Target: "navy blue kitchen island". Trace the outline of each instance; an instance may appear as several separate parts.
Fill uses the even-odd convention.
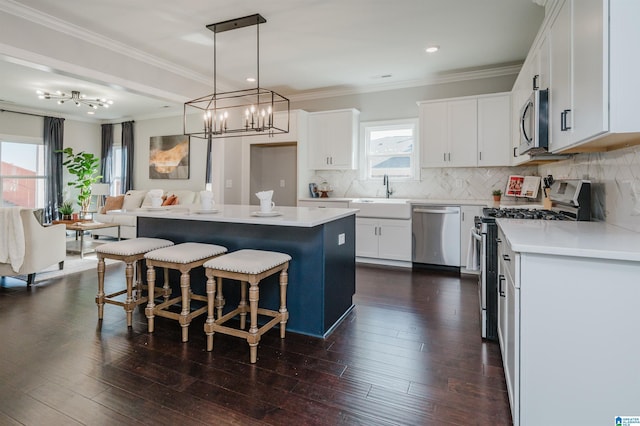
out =
[[[175,243],[198,242],[222,245],[232,251],[243,249],[271,250],[289,254],[292,258],[289,269],[289,283],[287,293],[287,308],[289,312],[288,331],[319,337],[326,337],[352,307],[352,298],[355,292],[355,210],[311,207],[277,207],[282,216],[270,217],[255,217],[256,206],[223,205],[216,208],[220,211],[213,214],[198,214],[196,210],[171,210],[164,212],[138,212],[137,233],[139,237],[153,237],[169,239]],[[277,275],[263,280],[260,285],[260,304],[269,309],[277,310],[279,306],[279,288]],[[239,285],[224,284],[225,312],[236,307],[239,299]],[[204,269],[192,272],[192,286],[195,290],[204,288],[205,280]]]

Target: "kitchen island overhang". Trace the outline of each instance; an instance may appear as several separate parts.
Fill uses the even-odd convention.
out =
[[[271,250],[289,254],[292,258],[289,269],[289,282],[287,294],[287,308],[289,312],[288,331],[319,337],[326,337],[353,306],[352,299],[355,291],[355,209],[300,207],[278,207],[281,216],[271,217],[253,217],[256,206],[218,205],[219,214],[197,214],[194,210],[153,212],[142,211],[137,213],[137,233],[139,237],[152,237],[169,239],[175,243],[198,242],[222,245],[232,251],[243,249]],[[279,289],[277,275],[263,280],[260,285],[260,304],[269,309],[279,309]],[[237,306],[239,299],[239,286],[224,284],[225,312],[230,311]],[[203,291],[205,282],[204,269],[192,271],[192,282],[195,292]]]

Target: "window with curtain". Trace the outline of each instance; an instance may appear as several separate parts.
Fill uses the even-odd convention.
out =
[[[45,150],[42,140],[8,140],[3,137],[0,141],[0,206],[19,206],[29,208],[43,208],[45,204],[46,179],[44,154]]]
[[[122,157],[122,146],[118,145],[114,145],[111,152],[112,160],[110,165],[111,169],[110,174],[111,178],[110,187],[110,191],[111,195],[120,195],[121,193],[123,176]]]

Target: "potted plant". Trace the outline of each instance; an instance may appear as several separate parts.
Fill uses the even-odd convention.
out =
[[[91,153],[82,152],[74,153],[71,147],[58,151],[65,155],[65,159],[62,164],[67,167],[68,172],[78,178],[74,181],[66,183],[80,191],[77,197],[77,203],[81,208],[82,217],[86,217],[91,201],[91,186],[99,181],[102,177],[98,172],[100,161],[98,157]]]
[[[492,191],[493,199],[495,201],[500,201],[502,193],[503,192],[499,189],[497,189]]]
[[[64,201],[60,206],[58,210],[59,212],[62,216],[62,220],[71,220],[71,216],[73,212],[73,205],[71,201]]]

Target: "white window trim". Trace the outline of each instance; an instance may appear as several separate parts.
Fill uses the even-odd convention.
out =
[[[380,127],[407,124],[414,125],[414,147],[412,156],[411,171],[412,177],[406,178],[393,178],[394,181],[409,182],[417,182],[420,180],[419,151],[419,121],[417,117],[413,118],[360,122],[359,140],[360,141],[359,148],[360,179],[366,181],[376,181],[380,179],[372,179],[368,177],[367,145],[366,136],[366,128],[371,127]]]

